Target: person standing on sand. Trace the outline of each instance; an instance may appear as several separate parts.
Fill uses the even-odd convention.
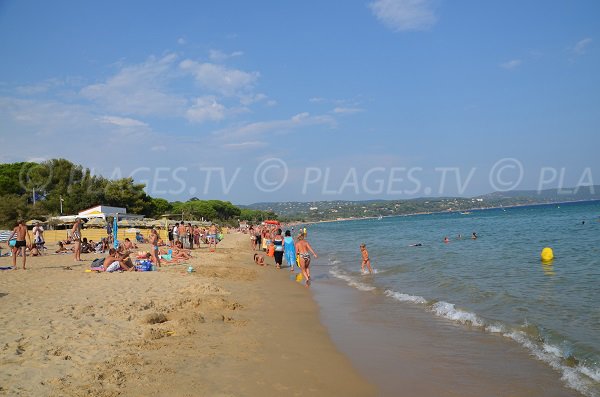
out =
[[[150,233],[149,237],[149,241],[151,246],[151,256],[153,260],[154,263],[159,267],[161,267],[161,263],[159,254],[158,241],[159,239],[158,232],[153,228]]]
[[[277,229],[273,238],[274,252],[274,257],[277,269],[281,269],[282,261],[283,263],[284,247],[284,239],[281,233],[281,229]]]
[[[372,274],[372,270],[369,256],[368,251],[365,244],[364,243],[360,245],[361,254],[362,256],[361,271],[363,274],[365,270],[365,266],[367,267],[370,274]]]
[[[208,236],[209,244],[209,250],[212,245],[214,247],[209,251],[213,252],[216,250],[217,240],[217,233],[218,233],[216,225],[213,222],[209,228],[207,238]]]
[[[296,263],[296,254],[295,243],[293,237],[292,238],[290,230],[286,230],[284,240],[284,253],[286,261],[290,268],[290,272],[294,272],[294,266]]]
[[[40,252],[41,255],[42,251],[42,250],[45,243],[43,235],[44,231],[43,227],[41,226],[39,222],[38,221],[32,231],[34,238],[34,243]]]
[[[309,286],[311,281],[310,276],[310,270],[309,268],[311,259],[309,254],[312,253],[316,259],[318,256],[314,251],[310,245],[305,239],[305,234],[300,234],[296,243],[295,247],[299,257],[301,271],[306,280],[306,285]]]
[[[71,231],[71,239],[74,244],[73,250],[74,254],[74,261],[81,261],[81,219],[77,217]]]
[[[183,244],[185,245],[186,243],[186,232],[185,223],[183,222],[181,222],[178,227],[178,233],[179,241]]]
[[[23,220],[19,220],[16,227],[13,230],[8,240],[12,240],[16,236],[16,241],[14,247],[12,247],[12,259],[13,269],[17,270],[16,264],[16,260],[19,250],[23,258],[22,265],[23,270],[26,270],[26,257],[27,239],[31,240],[26,226]]]

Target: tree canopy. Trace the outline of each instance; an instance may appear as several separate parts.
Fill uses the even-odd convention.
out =
[[[127,208],[128,212],[156,218],[170,214],[173,218],[181,216],[186,220],[203,220],[231,223],[238,220],[254,220],[274,218],[274,214],[262,211],[242,210],[228,201],[214,200],[201,200],[195,197],[185,202],[171,202],[162,198],[153,198],[146,193],[144,184],[135,182],[132,177],[110,180],[101,176],[92,175],[90,170],[65,159],[52,159],[41,163],[27,162],[0,164],[0,227],[12,227],[17,219],[28,219],[60,215],[62,198],[62,214],[75,214],[80,211],[100,204]]]

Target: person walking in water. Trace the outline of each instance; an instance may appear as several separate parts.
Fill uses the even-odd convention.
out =
[[[364,243],[360,245],[361,255],[362,255],[361,272],[364,273],[365,271],[365,266],[367,267],[370,274],[372,274],[372,270],[368,251],[365,244]]]
[[[311,259],[310,254],[311,252],[316,259],[318,256],[314,251],[310,245],[305,239],[305,234],[300,234],[296,243],[295,247],[297,252],[299,256],[299,260],[301,271],[306,280],[306,285],[309,286],[311,281],[310,276],[310,270],[309,268]]]

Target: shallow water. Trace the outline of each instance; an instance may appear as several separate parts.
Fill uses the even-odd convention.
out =
[[[340,309],[327,308],[332,296],[322,290],[329,284],[335,284],[363,297],[358,300],[377,298],[377,304],[368,322],[360,317],[346,316],[346,326],[360,327],[367,334],[391,335],[399,330],[395,315],[397,308],[414,310],[424,321],[435,320],[427,325],[442,329],[447,324],[466,332],[460,336],[489,345],[490,339],[528,353],[531,360],[546,367],[559,378],[565,387],[592,397],[600,396],[600,291],[600,250],[598,246],[600,202],[593,202],[477,211],[467,215],[451,213],[317,224],[309,227],[309,241],[321,256],[314,264],[316,298],[329,295],[328,301],[321,301],[325,317]],[[376,273],[372,275],[361,275],[359,245],[366,242]],[[549,265],[540,261],[540,250],[546,246],[553,247],[555,258]],[[476,241],[469,238],[473,230],[480,236]],[[498,358],[491,355],[488,367]],[[451,239],[449,243],[442,242],[446,235]],[[410,247],[416,243],[422,243],[421,247]]]

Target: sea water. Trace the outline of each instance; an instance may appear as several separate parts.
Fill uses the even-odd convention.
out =
[[[308,226],[308,239],[320,256],[313,268],[319,283],[335,280],[360,294],[380,294],[386,305],[409,305],[437,318],[507,340],[526,349],[534,360],[540,361],[558,373],[565,386],[591,397],[600,396],[600,201],[480,210],[465,214],[457,213],[432,214],[323,223]],[[360,243],[366,243],[375,275],[363,275],[360,268]],[[552,247],[555,257],[551,263],[541,263],[540,252],[545,247]],[[477,233],[478,239],[470,239],[473,232]],[[446,236],[451,241],[443,243]]]

